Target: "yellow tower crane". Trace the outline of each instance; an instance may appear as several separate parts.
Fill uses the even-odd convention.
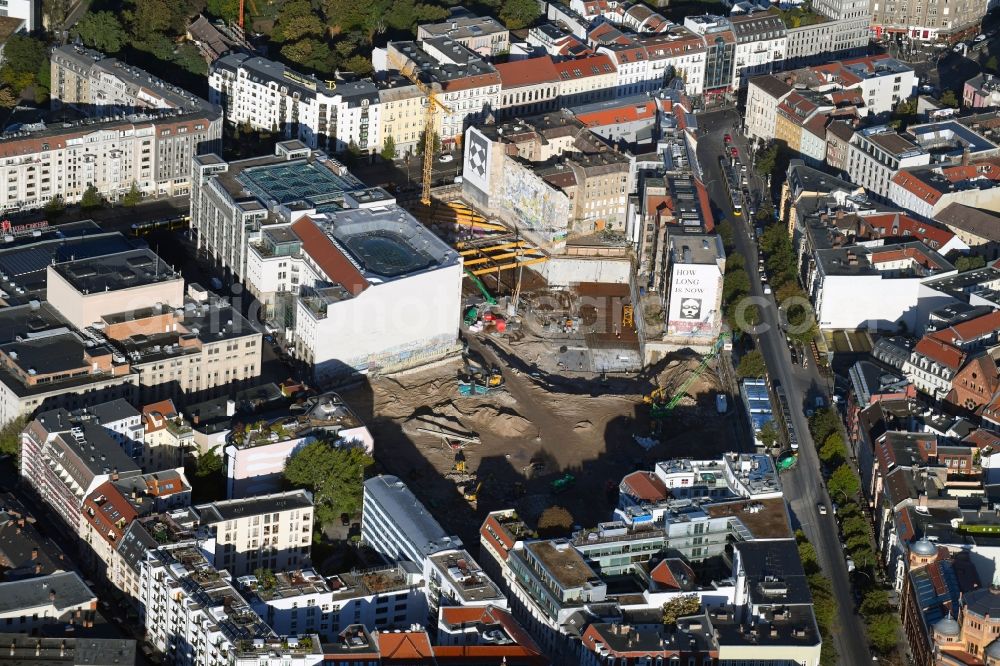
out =
[[[401,74],[413,83],[424,95],[427,101],[425,115],[424,147],[421,202],[425,205],[431,205],[430,193],[433,174],[434,148],[434,129],[436,116],[439,110],[449,114],[452,110],[439,100],[431,85],[421,81],[415,65],[409,65],[401,69]]]

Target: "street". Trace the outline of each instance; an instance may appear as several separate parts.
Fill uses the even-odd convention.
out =
[[[730,110],[698,115],[699,127],[706,131],[698,139],[698,158],[717,222],[724,217],[734,221],[736,251],[743,256],[750,275],[751,295],[762,300],[760,333],[754,336],[766,363],[771,380],[783,386],[791,407],[792,421],[799,443],[797,466],[782,474],[783,488],[792,513],[793,528],[801,528],[818,553],[821,565],[832,586],[833,592],[839,603],[839,616],[831,631],[840,657],[839,663],[851,666],[872,662],[860,616],[855,613],[852,592],[835,517],[830,513],[821,516],[816,503],[831,504],[820,472],[818,455],[810,435],[804,409],[819,395],[825,395],[826,381],[820,377],[813,363],[807,368],[792,364],[784,333],[779,326],[778,311],[771,296],[764,296],[760,277],[756,270],[758,249],[751,235],[752,220],[733,216],[723,175],[717,159],[724,150],[723,136],[730,132],[744,160],[748,158],[746,141],[736,130],[739,122],[738,112]]]

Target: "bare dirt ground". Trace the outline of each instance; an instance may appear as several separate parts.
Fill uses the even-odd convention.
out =
[[[677,387],[698,364],[698,356],[683,355],[662,361],[646,376],[622,378],[571,377],[534,372],[531,359],[497,341],[482,336],[469,342],[472,349],[502,368],[506,383],[502,391],[485,396],[459,397],[455,378],[462,366],[459,359],[422,370],[372,380],[361,397],[344,391],[347,401],[370,402],[369,427],[374,434],[379,471],[394,474],[403,479],[449,531],[459,534],[474,554],[478,549],[478,528],[488,511],[513,507],[530,522],[547,507],[556,503],[569,509],[577,523],[587,527],[609,518],[616,501],[617,486],[623,475],[637,468],[650,469],[656,461],[675,456],[709,456],[732,448],[737,429],[732,414],[722,418],[715,413],[715,394],[720,390],[718,377],[711,367],[691,387],[662,430],[661,442],[648,452],[634,442],[633,436],[650,434],[649,409],[641,400],[654,384]],[[476,436],[480,442],[467,444],[463,450],[469,470],[476,472],[482,484],[475,507],[464,499],[454,480],[446,478],[455,463],[455,451],[442,439],[418,428],[448,431]],[[576,487],[560,495],[552,494],[550,482],[568,472],[576,476]]]

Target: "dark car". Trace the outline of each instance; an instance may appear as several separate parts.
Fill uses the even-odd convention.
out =
[[[342,525],[346,527],[350,526],[350,515],[347,513],[341,513],[340,518]]]

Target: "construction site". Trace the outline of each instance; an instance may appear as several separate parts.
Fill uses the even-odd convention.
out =
[[[449,529],[470,543],[477,543],[476,529],[488,511],[513,507],[530,521],[551,505],[565,506],[581,526],[607,520],[617,500],[617,484],[626,473],[674,456],[710,457],[732,449],[747,436],[740,409],[730,408],[720,415],[718,395],[728,395],[728,405],[736,405],[736,385],[729,357],[722,352],[722,338],[709,353],[679,352],[643,368],[629,284],[583,283],[552,289],[534,268],[548,258],[507,228],[490,222],[459,202],[434,202],[429,208],[415,203],[413,213],[467,258],[462,318],[463,354],[430,366],[370,380],[363,395],[347,396],[351,404],[370,402],[371,423],[379,471],[403,477]]]

